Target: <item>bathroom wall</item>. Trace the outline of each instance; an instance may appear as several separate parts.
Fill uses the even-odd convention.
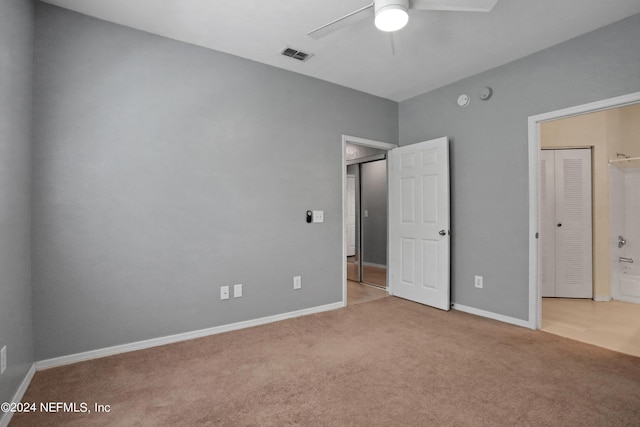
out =
[[[636,264],[640,262],[640,190],[640,167],[634,168],[624,169],[619,172],[623,177],[623,181],[624,191],[622,195],[624,209],[622,210],[624,217],[624,236],[628,242],[623,249],[623,253],[619,255],[633,258]],[[640,104],[635,104],[621,108],[621,127],[622,145],[621,149],[624,154],[631,157],[640,157]],[[617,249],[617,235],[611,237],[615,240]],[[612,188],[612,201],[614,197],[613,191],[617,191]],[[640,166],[640,161],[636,161],[635,164]]]
[[[622,108],[621,121],[622,119],[622,152],[631,157],[640,157],[640,104],[636,104]]]
[[[627,242],[624,248],[624,256],[632,258],[636,263],[640,263],[640,168],[624,169],[624,236]]]
[[[640,302],[636,297],[638,289],[637,283],[632,276],[626,277],[620,274],[625,272],[626,267],[639,265],[640,257],[640,193],[638,189],[640,185],[640,166],[631,168],[622,168],[612,165],[610,169],[611,201],[611,242],[610,246],[611,264],[611,278],[612,296],[617,299],[635,302]],[[621,234],[627,242],[622,248],[618,248],[618,238]],[[634,262],[633,264],[621,263],[619,257],[631,258]],[[624,287],[622,281],[626,282]]]
[[[610,200],[610,218],[611,222],[610,231],[610,256],[611,278],[611,283],[614,283],[615,274],[621,272],[621,266],[618,260],[620,256],[626,256],[626,248],[618,248],[618,236],[625,235],[625,175],[623,170],[611,164],[609,168]]]
[[[610,243],[611,265],[612,279],[614,274],[621,271],[622,267],[618,260],[620,256],[633,258],[637,264],[640,260],[640,210],[640,196],[638,190],[640,183],[640,168],[621,169],[615,166],[610,166],[610,175],[611,230]],[[640,157],[640,103],[620,108],[621,130],[621,143],[617,150],[610,150],[611,158],[616,158],[616,153],[622,153],[630,157]],[[618,235],[623,235],[628,243],[622,248],[618,248]]]

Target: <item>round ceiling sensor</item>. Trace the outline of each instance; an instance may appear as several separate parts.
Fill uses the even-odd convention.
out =
[[[470,97],[469,96],[465,94],[461,94],[458,98],[457,100],[457,104],[461,107],[465,107],[469,105],[470,101]]]
[[[490,87],[486,87],[480,90],[479,96],[481,100],[487,100],[491,98],[492,94],[492,90]]]

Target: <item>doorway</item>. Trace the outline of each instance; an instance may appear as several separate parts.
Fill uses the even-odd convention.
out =
[[[345,221],[347,226],[347,279],[353,281],[383,288],[387,288],[387,213],[388,209],[387,190],[387,171],[386,150],[376,150],[378,154],[371,154],[373,149],[367,150],[367,155],[364,159],[360,157],[354,157],[360,150],[354,148],[351,144],[347,144],[347,208]]]
[[[388,263],[387,290],[389,294],[444,310],[450,310],[450,242],[449,141],[446,136],[398,148],[394,145],[343,135],[343,253],[343,303],[347,306],[347,288],[348,282],[346,257],[348,252],[347,189],[346,151],[347,143],[385,149],[389,156],[387,171],[388,181],[388,216],[387,257]]]
[[[347,228],[347,280],[386,289],[387,285],[387,218],[388,206],[387,195],[388,191],[386,150],[346,143],[347,207],[345,220]]]
[[[529,118],[530,180],[530,327],[585,342],[636,355],[640,345],[640,337],[637,330],[630,330],[628,324],[637,324],[640,305],[631,306],[622,301],[615,301],[615,271],[627,264],[619,264],[628,258],[628,253],[618,247],[618,236],[625,234],[614,230],[616,214],[614,207],[615,201],[623,197],[623,185],[614,185],[613,176],[620,172],[614,164],[625,157],[640,156],[640,146],[637,142],[640,135],[640,128],[637,124],[640,119],[640,92]],[[541,148],[557,148],[572,149],[589,147],[592,154],[592,228],[593,244],[592,264],[593,292],[592,299],[544,298],[542,270],[538,267],[545,262],[538,250],[541,244],[542,232],[541,212],[542,182]]]
[[[387,167],[386,155],[389,150],[398,147],[393,144],[347,136],[343,136],[344,239],[344,248],[343,265],[345,281],[343,287],[344,305],[373,300],[388,295],[387,288],[388,280],[387,276],[388,234],[387,228],[388,202]]]

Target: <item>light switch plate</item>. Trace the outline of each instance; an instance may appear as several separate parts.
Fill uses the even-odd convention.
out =
[[[293,279],[293,286],[294,290],[301,289],[301,276],[295,276]]]
[[[221,300],[225,300],[229,299],[229,286],[222,286],[220,289],[220,298]]]
[[[313,211],[313,222],[316,223],[323,223],[324,221],[324,211],[320,211]]]
[[[234,298],[238,298],[242,297],[242,284],[235,284],[234,287]]]

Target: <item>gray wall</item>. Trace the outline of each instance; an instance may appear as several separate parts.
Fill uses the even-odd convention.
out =
[[[527,120],[529,116],[634,92],[640,90],[640,14],[506,65],[402,102],[399,108],[400,144],[405,145],[442,136],[451,137],[452,244],[452,300],[457,303],[521,319],[528,319],[528,161]],[[494,88],[494,97],[487,102],[479,101],[478,93],[484,85]],[[457,108],[456,99],[462,92],[471,95],[473,102],[466,108]],[[484,275],[484,289],[474,289],[474,274]]]
[[[393,142],[398,141],[397,103],[282,70],[98,20],[41,3],[36,7],[36,39],[34,93],[34,237],[33,266],[36,357],[43,359],[338,302],[342,300],[342,134]],[[244,283],[244,297],[220,302],[219,287]],[[325,210],[324,224],[306,224],[306,209]],[[292,276],[302,275],[302,290],[292,291]]]
[[[0,348],[7,345],[7,369],[0,379],[0,402],[10,401],[34,360],[33,355],[30,261],[30,159],[33,32],[33,7],[30,1],[20,0],[1,0],[0,5]]]
[[[364,263],[370,263],[382,265],[387,265],[387,195],[388,191],[387,182],[387,160],[381,160],[373,162],[361,164],[362,241],[362,259]],[[368,210],[368,217],[364,217],[364,210]]]

